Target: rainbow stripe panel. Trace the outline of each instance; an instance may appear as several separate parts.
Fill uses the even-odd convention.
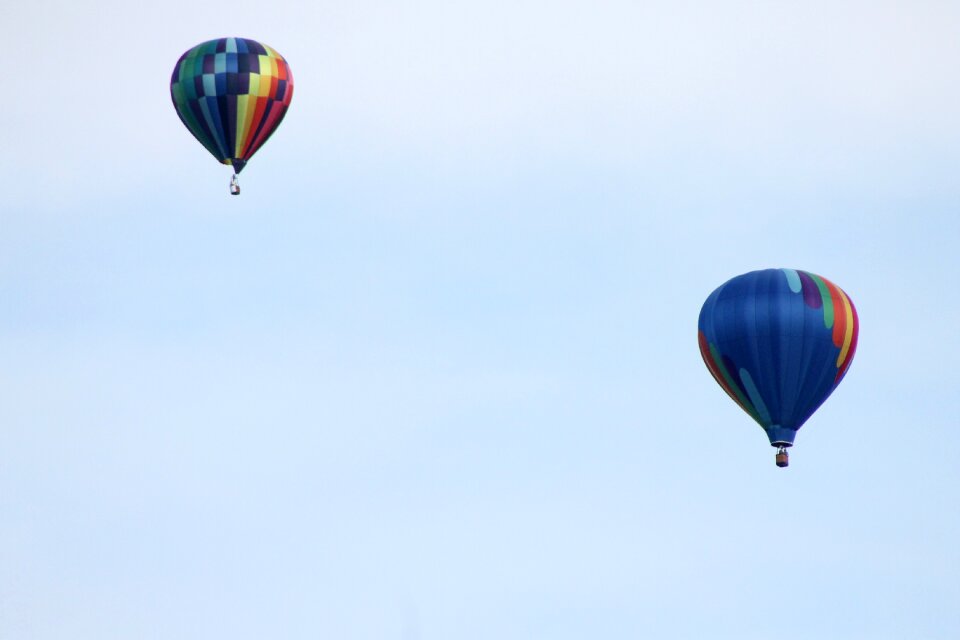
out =
[[[797,431],[834,390],[846,374],[857,348],[859,321],[855,307],[845,292],[825,278],[808,272],[789,269],[767,269],[735,277],[714,291],[704,304],[699,317],[698,336],[700,351],[706,365],[717,382],[736,403],[766,430],[772,445],[791,445]]]
[[[238,174],[248,161],[272,134],[285,116],[293,95],[293,79],[288,65],[282,56],[271,48],[250,39],[238,38],[223,38],[205,42],[189,50],[181,56],[174,69],[170,86],[172,101],[182,122],[205,148],[221,162],[232,166]]]

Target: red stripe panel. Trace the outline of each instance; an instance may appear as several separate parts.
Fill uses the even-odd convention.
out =
[[[832,337],[834,345],[841,349],[845,338],[846,324],[846,305],[840,292],[837,286],[825,278],[821,277],[828,289],[832,300],[834,321]]]
[[[853,327],[850,346],[847,353],[846,358],[839,369],[835,380],[835,384],[841,380],[853,359],[858,345],[859,329],[859,320],[855,305],[852,300],[847,296],[850,306],[853,322]]]
[[[265,121],[250,151],[250,156],[255,153],[271,134],[276,127],[277,123],[287,108],[282,103],[271,100]]]

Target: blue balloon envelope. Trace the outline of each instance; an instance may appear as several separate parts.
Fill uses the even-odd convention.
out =
[[[698,337],[701,354],[714,379],[739,406],[764,428],[772,445],[780,448],[777,461],[779,466],[787,466],[785,447],[792,446],[797,431],[835,389],[845,375],[856,351],[859,323],[855,307],[845,292],[825,278],[808,272],[790,269],[768,269],[737,276],[719,287],[708,297],[700,312]]]

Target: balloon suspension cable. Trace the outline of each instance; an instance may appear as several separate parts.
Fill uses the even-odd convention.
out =
[[[237,175],[233,173],[230,183],[230,193],[233,195],[240,195],[240,188]]]
[[[779,446],[776,456],[776,465],[781,468],[789,466],[789,458],[786,446]]]

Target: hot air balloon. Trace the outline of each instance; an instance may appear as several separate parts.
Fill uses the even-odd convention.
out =
[[[788,465],[787,448],[793,445],[796,432],[831,394],[846,374],[857,348],[859,321],[853,302],[842,290],[827,279],[809,272],[790,269],[767,269],[738,276],[721,285],[707,299],[700,312],[698,330],[700,352],[709,371],[728,395],[766,431],[771,445],[777,448],[776,462],[781,468]]]
[[[284,117],[292,99],[293,81],[289,66],[281,55],[269,47],[250,39],[240,38],[222,38],[202,43],[185,52],[178,61],[173,72],[170,87],[173,104],[182,122],[203,146],[220,162],[232,166],[231,193],[239,195],[238,175],[249,160],[274,132]]]

